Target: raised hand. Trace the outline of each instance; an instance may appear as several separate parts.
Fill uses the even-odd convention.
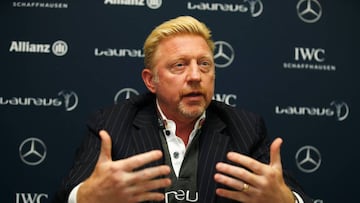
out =
[[[169,175],[170,171],[169,166],[165,165],[142,169],[142,170],[134,171],[138,168],[161,158],[163,153],[159,150],[155,150],[130,157],[125,159],[114,161],[112,160],[111,151],[111,139],[109,135],[106,131],[102,130],[99,134],[101,138],[101,149],[98,161],[93,172],[89,178],[83,182],[78,191],[77,196],[77,203],[105,203],[117,203],[122,202],[124,203],[148,201],[159,201],[164,199],[164,194],[152,191],[169,186],[171,182],[169,178],[159,178],[157,177]]]
[[[268,165],[247,156],[233,152],[229,152],[226,157],[231,161],[246,168],[243,168],[224,163],[218,163],[216,167],[218,173],[216,173],[214,177],[215,181],[232,188],[232,190],[220,188],[216,190],[217,195],[245,203],[294,203],[295,201],[294,197],[291,191],[285,183],[283,177],[283,173],[281,161],[280,150],[282,139],[278,138],[272,142],[270,149],[270,164]]]

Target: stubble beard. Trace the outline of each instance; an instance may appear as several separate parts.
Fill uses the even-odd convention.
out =
[[[188,118],[192,118],[192,119],[200,117],[205,110],[206,109],[206,105],[205,102],[202,102],[195,107],[188,107],[184,102],[180,102],[178,106],[178,109],[181,114],[185,117]]]

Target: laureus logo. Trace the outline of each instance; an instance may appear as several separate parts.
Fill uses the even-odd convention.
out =
[[[67,111],[71,111],[75,109],[77,107],[78,103],[78,97],[76,93],[72,91],[64,90],[63,90],[58,93],[59,96],[63,96],[64,100],[64,104],[66,112]]]
[[[313,106],[292,106],[294,105],[286,106],[281,106],[277,105],[275,108],[275,114],[279,115],[296,116],[304,116],[325,117],[334,117],[339,121],[344,121],[349,115],[350,109],[348,105],[343,101],[337,101],[333,100],[335,101],[330,102],[330,106],[317,107]]]
[[[335,107],[335,110],[337,118],[338,121],[342,121],[346,119],[348,117],[349,113],[349,108],[347,104],[345,102],[341,101],[340,102],[338,101],[332,101],[330,104],[330,105]]]

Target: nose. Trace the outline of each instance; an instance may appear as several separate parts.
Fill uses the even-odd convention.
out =
[[[201,79],[201,71],[199,66],[196,62],[192,62],[190,66],[189,67],[187,77],[188,81],[200,81]]]

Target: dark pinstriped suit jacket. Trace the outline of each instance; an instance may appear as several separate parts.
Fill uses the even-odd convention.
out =
[[[149,93],[129,99],[120,104],[105,109],[96,113],[90,121],[88,125],[89,132],[82,145],[77,152],[75,163],[68,176],[65,180],[61,189],[56,196],[53,202],[66,202],[69,192],[78,184],[89,177],[95,166],[99,153],[101,143],[98,134],[99,130],[104,129],[108,131],[111,136],[113,145],[112,150],[113,160],[122,159],[140,153],[155,149],[162,149],[159,133],[155,101],[155,96]],[[269,144],[266,137],[266,130],[262,119],[254,114],[240,110],[236,110],[220,102],[212,101],[206,112],[206,119],[200,135],[200,145],[198,175],[198,180],[199,202],[206,203],[210,203],[219,202],[223,203],[232,201],[218,197],[215,193],[215,189],[220,186],[214,181],[215,167],[216,163],[221,161],[226,162],[226,153],[230,151],[235,151],[252,157],[263,162],[268,163],[269,159]],[[297,184],[284,173],[287,184],[295,191],[307,199]],[[144,167],[164,164],[164,160],[160,160]]]

